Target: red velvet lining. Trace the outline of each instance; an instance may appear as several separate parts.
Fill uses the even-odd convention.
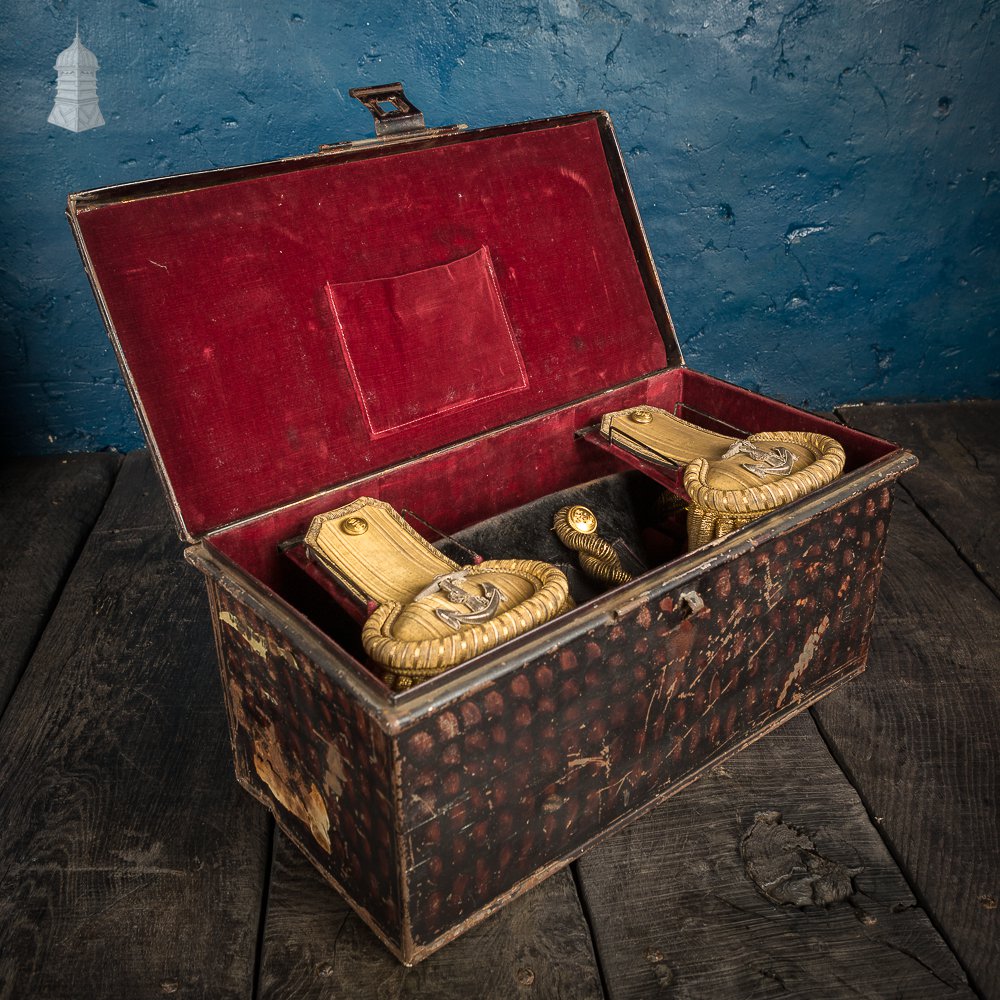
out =
[[[892,444],[688,369],[674,369],[446,450],[322,494],[257,520],[210,534],[209,542],[294,606],[304,607],[303,594],[313,585],[302,571],[278,551],[278,543],[303,534],[312,517],[364,495],[384,500],[397,508],[410,507],[441,531],[451,533],[544,495],[627,468],[619,459],[577,437],[575,432],[597,422],[602,413],[646,402],[671,410],[679,403],[684,417],[708,423],[693,410],[720,417],[750,433],[766,430],[811,430],[832,435],[845,446],[847,473],[895,450]]]
[[[485,247],[462,259],[399,276],[326,285],[343,353],[367,427],[374,438],[407,428],[413,431],[439,414],[479,405],[528,388],[524,363],[503,304],[489,250]]]
[[[195,535],[303,496],[665,367],[667,355],[626,230],[595,117],[573,123],[469,139],[449,145],[353,158],[306,161],[300,169],[180,191],[81,206],[76,217],[95,275],[188,531]],[[426,365],[446,368],[446,378],[402,377],[405,360],[379,375],[373,361],[358,378],[361,397],[372,405],[366,422],[342,348],[326,287],[424,272],[479,254],[486,247],[496,269],[495,299],[474,282],[468,301],[458,292],[444,342],[420,341]],[[356,364],[366,351],[384,363],[388,322],[383,314],[364,328],[360,297],[345,341]],[[500,337],[498,302],[506,309],[513,340]],[[528,387],[519,389],[518,350]],[[481,326],[484,295],[493,319]],[[498,371],[488,364],[500,352]]]

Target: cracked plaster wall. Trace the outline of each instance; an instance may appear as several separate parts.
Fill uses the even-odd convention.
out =
[[[0,16],[0,88],[6,104],[0,171],[0,449],[23,452],[135,447],[141,437],[62,212],[66,192],[149,176],[271,158],[370,133],[370,118],[346,93],[351,86],[401,79],[432,125],[461,121],[482,125],[602,107],[612,112],[688,364],[795,403],[821,409],[848,400],[996,396],[1000,377],[998,353],[998,113],[997,2],[717,0],[614,4],[603,0],[546,0],[540,3],[432,2],[344,4],[108,0],[93,4],[7,0]],[[54,57],[72,38],[77,13],[83,40],[100,58],[99,91],[106,127],[75,135],[45,124],[54,94]]]

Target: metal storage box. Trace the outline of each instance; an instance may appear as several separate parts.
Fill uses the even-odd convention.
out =
[[[414,963],[733,753],[864,669],[895,481],[916,459],[896,446],[685,368],[610,122],[603,111],[478,130],[425,128],[398,88],[370,97],[382,136],[292,159],[124,185],[70,196],[71,224],[192,563],[205,574],[231,730],[237,778],[403,962]],[[443,532],[455,533],[499,516],[531,518],[539,500],[599,480],[617,485],[639,476],[619,457],[580,436],[603,412],[651,403],[699,421],[717,417],[749,433],[783,428],[818,431],[838,438],[847,453],[846,473],[833,484],[697,551],[675,556],[521,637],[404,692],[393,693],[358,654],[357,638],[318,588],[277,550],[318,514],[364,494],[414,509]],[[488,256],[493,291],[455,295],[456,310],[476,311],[475,294],[497,295],[506,321],[491,334],[420,332],[411,346],[380,339],[378,316],[347,329],[331,309],[328,285],[445,268],[479,254]]]

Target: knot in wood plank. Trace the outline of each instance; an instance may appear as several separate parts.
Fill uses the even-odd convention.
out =
[[[862,869],[850,869],[821,855],[810,838],[800,830],[783,822],[779,812],[770,811],[756,814],[754,822],[741,839],[740,850],[747,876],[767,899],[778,905],[811,906],[830,906],[843,901],[854,893],[853,879]]]

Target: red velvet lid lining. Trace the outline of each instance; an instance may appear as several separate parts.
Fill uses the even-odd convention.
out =
[[[358,476],[667,367],[668,355],[626,226],[595,115],[522,131],[469,133],[453,144],[373,152],[371,158],[311,158],[286,172],[228,178],[224,170],[210,185],[139,196],[130,188],[81,199],[76,215],[79,234],[131,383],[187,530],[191,537]]]
[[[369,433],[375,439],[406,429],[416,433],[439,415],[486,403],[529,388],[525,366],[501,296],[488,248],[483,247],[475,253],[455,261],[396,276],[326,285],[344,357]]]

